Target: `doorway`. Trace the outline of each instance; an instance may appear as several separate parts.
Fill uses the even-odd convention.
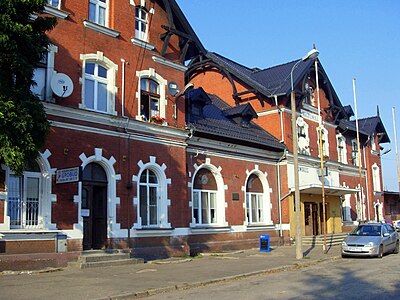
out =
[[[82,200],[81,205],[81,209],[83,220],[83,250],[98,249],[104,249],[107,244],[107,177],[103,168],[99,165],[95,163],[92,163],[87,165],[83,171]]]
[[[308,236],[318,235],[319,234],[318,227],[318,208],[317,203],[307,202],[304,203],[305,231],[305,235]]]

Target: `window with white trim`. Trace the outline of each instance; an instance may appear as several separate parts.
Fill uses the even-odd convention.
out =
[[[325,157],[329,157],[329,150],[328,135],[328,131],[326,128],[322,127],[323,128],[317,128],[318,140],[318,147],[322,141],[322,156]],[[322,130],[321,142],[320,140],[320,130]],[[320,155],[320,151],[318,151],[318,155]]]
[[[99,25],[103,26],[107,26],[107,4],[108,6],[107,0],[89,0],[89,21],[90,21]]]
[[[371,137],[370,135],[371,149],[373,151],[377,151],[377,149],[375,141],[373,134]]]
[[[346,141],[345,137],[340,133],[336,135],[337,141],[337,145],[338,161],[341,163],[347,164],[347,156]]]
[[[264,196],[262,184],[260,179],[256,174],[251,174],[247,182],[246,189],[246,216],[248,224],[261,223],[265,222],[264,217]]]
[[[379,192],[381,191],[380,174],[380,169],[376,163],[375,162],[372,166],[372,171],[373,187],[375,192]]]
[[[55,8],[59,8],[58,9],[60,8],[61,0],[47,0],[47,5],[51,6]]]
[[[353,139],[352,142],[352,163],[354,166],[358,166],[359,164],[359,159],[358,148],[358,144],[357,139]]]
[[[8,177],[7,188],[7,214],[10,219],[10,228],[40,228],[41,225],[39,221],[40,215],[41,189],[42,191],[41,172],[39,166],[36,164],[29,168],[20,176],[15,175],[11,171]]]
[[[196,225],[214,225],[218,223],[217,200],[217,186],[216,181],[212,173],[208,169],[204,168],[198,171],[194,180],[194,186],[192,194],[192,213],[193,223]]]
[[[140,98],[141,110],[141,114],[142,118],[146,121],[150,120],[154,117],[160,116],[160,108],[159,110],[160,102],[160,89],[159,84],[155,81],[151,79],[147,78],[142,78],[140,81],[140,85],[141,93]]]
[[[160,192],[160,187],[159,180],[157,176],[153,171],[149,169],[145,169],[141,174],[139,184],[139,213],[142,226],[147,227],[158,227],[159,223]]]
[[[144,7],[138,6],[135,9],[135,37],[140,40],[147,41],[148,31],[148,13],[147,11]]]
[[[117,89],[115,82],[116,73],[118,66],[104,56],[102,52],[97,52],[97,54],[91,54],[81,55],[81,60],[83,60],[82,97],[82,104],[80,104],[80,108],[116,115],[115,106],[115,96]]]
[[[298,117],[296,122],[297,126],[298,144],[298,152],[301,154],[306,155],[310,155],[309,139],[308,130],[308,125],[304,120],[302,117]]]

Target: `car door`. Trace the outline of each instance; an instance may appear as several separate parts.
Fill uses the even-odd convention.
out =
[[[386,224],[385,225],[390,236],[390,249],[393,250],[394,250],[396,245],[397,239],[397,233],[394,228],[393,226]]]
[[[390,251],[391,247],[391,237],[388,231],[386,224],[382,224],[382,241],[384,254],[385,253],[389,251]]]

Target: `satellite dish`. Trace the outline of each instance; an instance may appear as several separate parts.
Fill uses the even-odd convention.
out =
[[[58,96],[63,98],[67,97],[71,95],[73,91],[73,83],[70,77],[67,75],[63,73],[58,73],[54,75],[53,74],[51,81],[51,88],[54,94]]]
[[[174,97],[178,95],[179,91],[179,87],[177,83],[173,81],[171,81],[170,83],[169,81],[168,87],[168,91],[172,97],[173,95]]]

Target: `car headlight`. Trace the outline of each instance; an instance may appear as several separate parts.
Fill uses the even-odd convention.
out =
[[[369,247],[373,247],[374,245],[374,243],[372,242],[370,242],[364,246]]]
[[[344,241],[342,241],[342,246],[347,246],[347,243]]]

